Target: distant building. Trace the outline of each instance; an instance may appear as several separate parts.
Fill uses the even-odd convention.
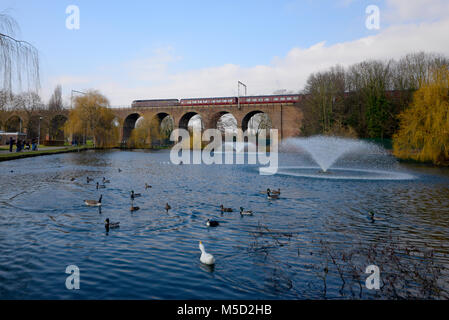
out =
[[[15,143],[18,140],[25,140],[27,136],[26,134],[17,132],[15,133],[11,133],[0,131],[0,145],[5,145],[9,144],[10,138],[12,137]]]

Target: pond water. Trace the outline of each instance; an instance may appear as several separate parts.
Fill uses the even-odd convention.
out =
[[[292,172],[296,166],[303,165],[310,170],[310,163],[296,154],[280,154],[280,174],[262,177],[257,166],[243,165],[173,165],[169,163],[169,152],[90,151],[85,152],[33,158],[0,163],[0,299],[336,299],[357,298],[370,299],[390,297],[387,291],[377,292],[359,288],[368,275],[362,273],[355,284],[347,280],[355,278],[345,268],[342,282],[342,265],[353,256],[352,265],[364,271],[368,264],[382,261],[381,277],[389,277],[397,272],[404,287],[395,287],[399,294],[421,297],[419,280],[400,276],[404,266],[419,265],[427,275],[432,268],[444,267],[434,281],[446,291],[449,275],[444,268],[449,266],[449,171],[441,169],[401,165],[401,172],[411,179],[375,180],[345,179],[315,179]],[[374,251],[391,244],[407,250],[413,248],[422,254],[432,250],[428,259],[399,252],[390,255],[399,262],[388,264],[395,259],[371,255],[364,256],[364,252],[375,246]],[[80,290],[71,291],[66,288],[66,268],[71,264],[80,268]],[[199,240],[217,260],[214,269],[200,264]],[[221,214],[219,208],[221,204],[237,211],[239,207],[254,211],[254,215],[242,217],[237,212]],[[94,182],[86,184],[87,175],[99,181],[104,177],[112,181],[106,189],[96,190]],[[282,190],[281,200],[270,201],[262,192],[268,187]],[[103,209],[85,207],[83,199],[98,199],[101,193],[103,197]],[[133,203],[141,209],[133,214],[129,211],[131,190],[143,195]],[[120,228],[106,232],[103,221],[107,218],[120,222]],[[210,217],[220,222],[219,228],[206,228],[206,221]],[[172,208],[168,213],[163,209],[168,201]],[[145,191],[145,183],[153,186]],[[370,212],[375,213],[375,220],[371,219]]]

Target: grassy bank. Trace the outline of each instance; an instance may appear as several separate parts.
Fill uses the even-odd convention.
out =
[[[92,149],[92,147],[87,146],[84,146],[80,147],[67,147],[59,149],[53,149],[34,151],[15,153],[17,152],[7,153],[0,153],[0,162],[5,161],[21,159],[31,157],[33,157],[51,155],[59,154],[64,153],[75,152],[87,150]]]

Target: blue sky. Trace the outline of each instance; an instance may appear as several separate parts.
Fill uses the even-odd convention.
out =
[[[338,59],[328,59],[334,49],[372,37],[394,43],[389,33],[398,28],[419,28],[423,25],[444,30],[445,1],[410,1],[397,0],[375,1],[340,0],[332,1],[270,1],[266,0],[218,1],[120,1],[2,0],[0,10],[5,10],[17,20],[21,28],[21,37],[37,46],[41,56],[42,80],[42,94],[46,99],[57,83],[62,83],[65,95],[72,89],[81,90],[96,88],[105,93],[115,105],[131,103],[132,99],[200,96],[235,95],[237,79],[246,81],[252,94],[268,94],[280,89],[300,90],[309,74],[336,63],[344,65],[357,61],[357,55],[344,55]],[[367,30],[365,8],[371,4],[379,5],[381,13],[381,30]],[[80,8],[80,30],[69,30],[65,27],[66,7],[73,4]],[[396,56],[401,52],[385,48],[384,53],[373,50],[372,58]],[[321,60],[311,61],[314,46],[321,44],[317,55]],[[297,78],[286,74],[288,62],[297,74]],[[429,48],[444,53],[447,48],[436,45]],[[368,51],[359,55],[361,60],[370,56]],[[399,29],[398,36],[407,32]],[[422,7],[425,2],[427,11],[423,12]],[[408,49],[416,48],[411,43]],[[300,59],[305,66],[298,65]]]

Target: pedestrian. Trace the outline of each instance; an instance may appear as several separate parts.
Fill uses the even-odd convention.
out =
[[[21,150],[21,140],[18,139],[16,143],[16,152],[20,152]]]
[[[13,146],[14,142],[12,137],[10,137],[9,142],[9,152],[13,152]]]
[[[35,138],[32,140],[32,151],[36,151],[37,149],[37,142]]]

